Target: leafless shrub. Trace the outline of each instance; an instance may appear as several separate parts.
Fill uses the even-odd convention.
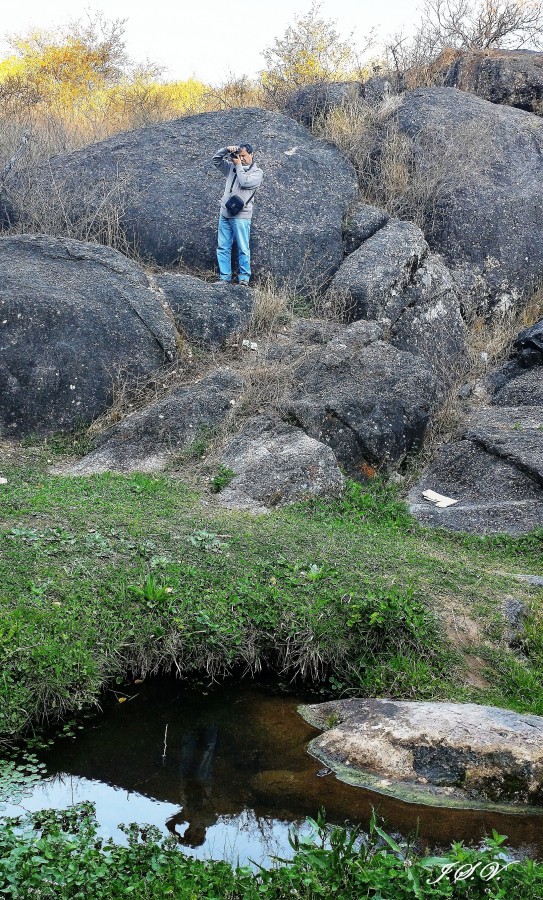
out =
[[[64,175],[54,172],[48,162],[36,165],[27,165],[19,171],[10,191],[11,203],[22,212],[10,230],[11,233],[43,233],[55,236],[63,236],[85,241],[95,241],[122,251],[126,255],[137,258],[138,251],[136,240],[128,235],[124,225],[124,214],[129,202],[133,202],[136,190],[133,178],[126,172],[117,171],[112,177],[97,179],[82,172],[77,175]]]

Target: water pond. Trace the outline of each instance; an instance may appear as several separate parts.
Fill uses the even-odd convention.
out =
[[[209,686],[164,677],[109,692],[103,713],[87,721],[75,739],[58,740],[50,750],[40,754],[47,767],[47,775],[20,802],[7,805],[3,815],[49,807],[62,808],[85,799],[95,802],[102,835],[124,842],[125,838],[117,824],[133,822],[155,824],[165,834],[175,834],[181,849],[198,857],[267,865],[273,856],[291,856],[287,833],[294,825],[304,829],[303,821],[324,806],[328,822],[368,824],[372,807],[385,819],[388,831],[408,837],[418,828],[419,841],[430,849],[447,846],[454,840],[477,842],[494,829],[509,836],[509,845],[532,857],[543,859],[543,818],[512,816],[484,811],[440,809],[406,803],[337,781],[333,774],[322,775],[321,765],[306,753],[307,742],[318,733],[297,714],[297,706],[309,698],[289,695],[256,683]]]

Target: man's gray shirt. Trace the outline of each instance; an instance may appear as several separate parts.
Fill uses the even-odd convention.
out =
[[[250,197],[256,189],[260,187],[263,179],[263,172],[254,162],[249,166],[245,166],[240,163],[235,167],[230,159],[230,152],[227,147],[218,150],[213,157],[212,162],[226,178],[225,190],[221,202],[220,214],[226,218],[233,218],[224,205],[232,195],[237,195],[247,204],[234,218],[251,220],[254,200]]]

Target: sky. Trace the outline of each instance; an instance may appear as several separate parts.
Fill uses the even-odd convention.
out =
[[[4,37],[11,34],[23,34],[34,28],[55,28],[75,19],[83,19],[87,13],[104,12],[107,19],[127,19],[125,36],[128,53],[135,62],[142,63],[148,60],[164,67],[164,77],[169,80],[183,80],[193,77],[208,83],[219,84],[232,75],[254,75],[265,66],[261,51],[273,43],[276,37],[281,36],[297,15],[305,14],[311,6],[311,0],[273,0],[263,3],[235,2],[229,3],[224,0],[202,0],[189,3],[179,0],[175,3],[162,0],[109,0],[107,4],[85,0],[27,0],[16,4],[3,0],[0,33],[0,57],[8,55],[9,49]],[[321,17],[336,20],[337,31],[346,39],[354,29],[354,43],[362,46],[369,31],[376,27],[381,38],[413,24],[419,0],[380,0],[321,0]]]

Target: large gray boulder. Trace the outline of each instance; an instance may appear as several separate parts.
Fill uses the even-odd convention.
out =
[[[185,117],[121,134],[66,155],[54,157],[39,171],[36,184],[30,179],[29,192],[54,197],[60,190],[73,218],[93,212],[85,207],[98,204],[117,182],[128,179],[121,204],[122,225],[129,239],[134,240],[142,256],[160,266],[170,266],[179,261],[196,273],[216,269],[217,221],[225,179],[210,162],[216,149],[240,140],[250,141],[256,149],[258,165],[264,170],[264,182],[256,197],[251,240],[253,272],[270,273],[278,280],[315,285],[327,280],[342,260],[342,220],[358,189],[354,168],[333,144],[314,138],[306,129],[286,116],[255,108],[240,108]],[[32,198],[19,190],[16,200],[21,217]],[[83,190],[82,183],[92,183],[93,191]]]
[[[19,235],[0,239],[0,437],[22,437],[26,435],[41,435],[70,428],[103,412],[112,401],[114,384],[117,378],[128,384],[157,370],[177,355],[177,333],[162,298],[141,268],[116,251],[94,244],[45,236]]]
[[[486,806],[493,803],[522,805],[536,809],[543,808],[543,717],[527,715],[495,707],[460,703],[348,699],[300,707],[301,715],[315,727],[328,730],[311,741],[308,749],[310,754],[332,769],[341,780],[404,799],[439,806]]]
[[[362,225],[366,221],[367,235],[346,259],[334,277],[329,290],[329,297],[337,296],[342,299],[349,320],[372,319],[386,323],[390,329],[388,340],[399,349],[418,354],[429,362],[443,390],[464,371],[466,360],[466,328],[461,312],[461,298],[451,273],[439,255],[428,252],[428,246],[421,230],[412,223],[378,218],[379,209],[360,205],[357,217]]]
[[[317,497],[336,497],[341,495],[344,487],[344,478],[340,471],[334,454],[328,446],[311,438],[300,429],[264,415],[249,420],[223,453],[222,463],[235,473],[233,480],[220,493],[220,504],[230,508],[246,509],[255,512],[265,512],[271,508]]]
[[[452,51],[444,51],[432,66],[435,81],[445,86],[457,88],[463,91],[475,94],[492,103],[508,105],[541,115],[543,114],[543,53],[526,50],[516,50]]]
[[[242,381],[236,374],[228,370],[219,370],[195,383],[178,388],[163,399],[154,403],[142,410],[133,413],[101,435],[96,448],[65,471],[70,475],[88,475],[110,471],[125,473],[134,471],[151,472],[162,471],[178,454],[189,453],[193,445],[204,443],[212,436],[215,429],[226,419],[242,389]]]
[[[428,245],[421,230],[411,222],[390,221],[362,243],[358,249],[348,255],[334,277],[329,290],[347,297],[348,309],[351,320],[388,318],[394,322],[402,308],[401,294],[410,282],[413,274],[428,252]]]
[[[397,467],[409,453],[419,448],[431,416],[437,405],[438,384],[428,364],[419,356],[398,350],[381,338],[382,330],[377,323],[361,320],[341,331],[322,349],[313,350],[294,369],[294,387],[287,405],[289,414],[309,435],[331,447],[340,463],[351,476],[363,480],[379,471],[389,471]]]
[[[249,323],[254,303],[254,293],[250,288],[240,285],[218,283],[208,283],[197,277],[183,274],[174,275],[168,274],[156,277],[156,282],[167,300],[175,318],[176,325],[189,341],[207,349],[219,348],[226,340],[245,328]]]
[[[467,308],[490,305],[500,301],[517,304],[522,297],[530,294],[543,273],[543,137],[540,118],[524,111],[498,105],[452,88],[422,88],[406,93],[384,127],[396,122],[401,133],[411,140],[412,152],[411,179],[416,179],[418,190],[409,189],[399,198],[402,203],[412,203],[416,194],[418,208],[411,211],[422,221],[426,238],[431,248],[443,254],[464,294],[463,301]]]

